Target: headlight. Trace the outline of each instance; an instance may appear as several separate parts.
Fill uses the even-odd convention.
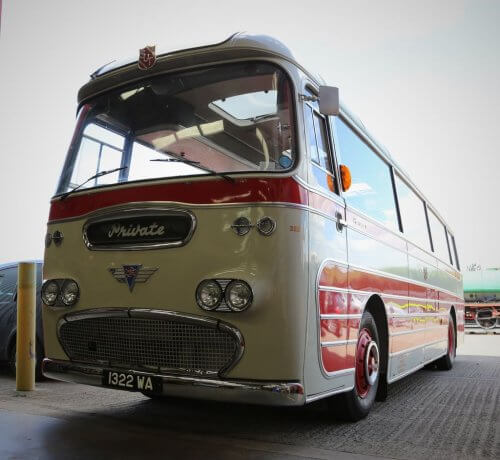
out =
[[[242,311],[249,307],[252,301],[253,297],[252,291],[250,287],[246,282],[238,280],[234,280],[227,285],[225,292],[225,296],[226,304],[234,311]]]
[[[48,280],[43,284],[41,292],[41,296],[43,301],[46,305],[52,306],[55,304],[60,292],[58,283],[54,280]]]
[[[71,280],[65,280],[62,286],[61,293],[61,299],[65,306],[71,306],[75,304],[78,300],[79,296],[79,289],[78,285],[75,281]]]
[[[196,292],[196,300],[198,304],[202,309],[210,311],[216,309],[220,305],[222,298],[222,289],[218,282],[211,280],[203,280],[198,286]]]

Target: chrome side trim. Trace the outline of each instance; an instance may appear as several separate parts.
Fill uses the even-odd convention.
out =
[[[357,339],[351,339],[349,340],[329,341],[321,342],[321,347],[329,347],[341,345],[355,344],[357,343]],[[342,371],[337,371],[340,372]]]
[[[389,384],[394,383],[394,382],[403,378],[413,373],[422,368],[429,363],[435,361],[441,357],[447,354],[447,351],[426,361],[425,362],[418,365],[407,371],[392,378],[387,380]]]
[[[350,264],[349,267],[352,268],[369,273],[370,273],[387,278],[402,281],[436,290],[441,292],[446,293],[461,300],[461,299],[457,294],[440,287],[419,281],[409,278],[397,275],[392,274],[378,270],[374,269],[353,264]]]
[[[407,318],[424,317],[431,318],[444,317],[448,317],[449,313],[448,312],[444,313],[438,312],[429,313],[425,312],[427,313],[396,313],[388,314],[387,316],[391,318]]]
[[[362,314],[320,314],[320,318],[321,320],[326,319],[337,319],[341,320],[350,319],[360,319],[362,316]]]
[[[336,377],[344,375],[350,375],[350,374],[354,375],[355,369],[356,368],[347,368],[349,369],[345,369],[331,372],[327,372],[329,378]]]
[[[244,353],[245,347],[244,337],[238,329],[226,322],[218,320],[213,318],[182,313],[174,311],[153,309],[121,308],[104,308],[98,309],[85,310],[69,313],[60,318],[57,324],[57,336],[60,344],[66,354],[70,356],[63,346],[60,333],[61,328],[64,323],[86,319],[108,317],[156,319],[190,323],[224,331],[232,335],[235,340],[237,345],[235,353],[231,362],[217,373],[207,373],[207,375],[222,376],[228,373],[240,360]],[[167,369],[171,372],[179,372],[184,373],[183,369]],[[93,364],[104,364],[101,362]]]
[[[391,358],[396,356],[420,349],[429,346],[439,343],[444,342],[446,342],[447,338],[442,338],[444,339],[436,340],[431,342],[416,346],[396,352],[392,353],[388,353]]]
[[[121,205],[113,208],[113,210],[106,209],[100,210],[94,213],[94,217],[89,218],[85,223],[83,227],[83,237],[84,243],[88,249],[98,251],[121,250],[142,250],[166,248],[179,247],[186,245],[190,240],[196,228],[197,222],[195,215],[191,211],[180,208],[144,207],[133,207]],[[145,242],[130,244],[125,243],[113,245],[97,245],[90,243],[87,232],[89,226],[96,223],[110,221],[114,219],[141,217],[168,216],[170,215],[185,215],[189,217],[191,221],[191,227],[187,235],[181,240],[170,242]]]
[[[305,404],[304,386],[299,382],[280,382],[228,380],[209,379],[139,371],[134,369],[129,369],[125,371],[139,375],[156,377],[161,379],[163,383],[163,394],[170,396],[175,396],[187,398],[234,402],[250,404],[261,404],[281,406],[299,406]],[[99,365],[87,364],[56,360],[46,358],[43,362],[43,374],[50,378],[67,382],[85,384],[95,386],[103,386],[102,381],[104,369],[114,370],[122,373],[125,369],[113,369]]]
[[[353,386],[346,387],[342,386],[335,389],[316,394],[306,397],[306,403],[314,402],[315,401],[326,398],[333,395],[349,391],[353,389]]]
[[[415,333],[425,332],[427,331],[439,329],[444,329],[448,327],[447,325],[440,325],[438,326],[429,327],[425,328],[421,328],[407,331],[391,332],[389,334],[390,337],[398,336],[403,335]]]
[[[345,288],[325,286],[321,285],[317,287],[319,290],[336,292],[348,294],[365,295],[377,295],[384,298],[393,299],[399,299],[411,301],[421,302],[425,302],[426,304],[435,303],[451,304],[453,305],[462,303],[461,302],[447,301],[436,299],[432,299],[399,295],[391,294],[387,294],[382,292],[370,291],[364,291]],[[439,288],[435,288],[433,289],[443,290]],[[358,266],[354,268],[360,269]],[[419,284],[416,281],[415,284]],[[406,281],[410,281],[409,279]]]

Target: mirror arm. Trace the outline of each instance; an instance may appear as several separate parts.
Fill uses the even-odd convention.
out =
[[[303,94],[299,94],[299,100],[302,102],[306,101],[315,102],[319,100],[319,97],[317,96],[310,96]]]

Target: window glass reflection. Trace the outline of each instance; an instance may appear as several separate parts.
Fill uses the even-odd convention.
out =
[[[340,151],[341,162],[349,167],[352,177],[352,184],[350,188],[344,195],[347,203],[358,210],[382,223],[393,230],[399,230],[395,201],[389,165],[383,160],[362,140],[354,133],[352,129],[337,116],[334,120]]]

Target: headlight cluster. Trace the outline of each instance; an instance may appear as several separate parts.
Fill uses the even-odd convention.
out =
[[[41,298],[44,303],[49,306],[62,306],[71,307],[78,301],[80,293],[78,284],[73,279],[55,279],[45,281],[41,290]]]
[[[251,305],[253,298],[253,294],[251,288],[245,281],[239,280],[219,280],[209,279],[201,282],[196,289],[196,300],[200,308],[209,311],[227,311],[240,312],[245,310]]]

